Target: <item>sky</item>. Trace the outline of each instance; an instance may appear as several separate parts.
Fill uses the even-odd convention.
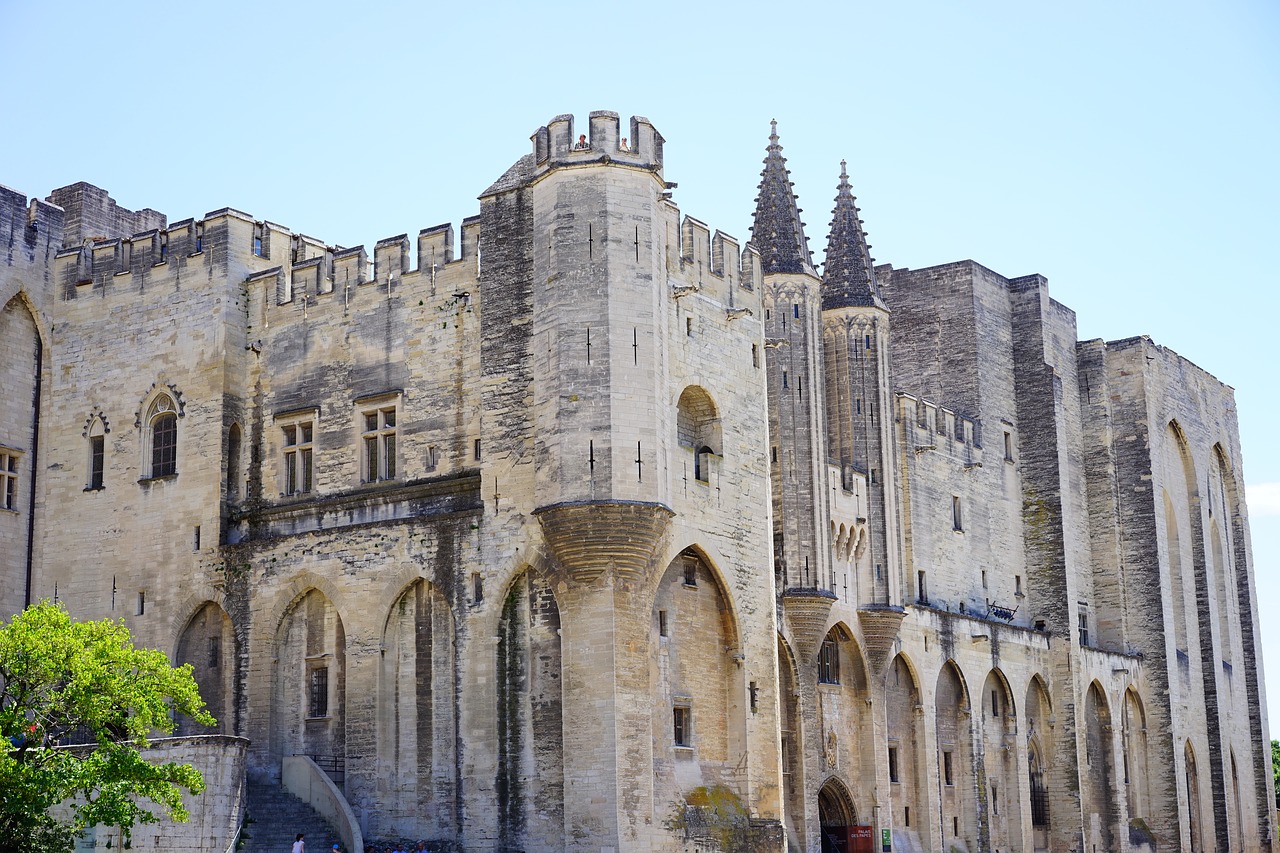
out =
[[[1275,264],[1280,186],[1280,5],[1269,0],[1017,2],[601,2],[295,3],[231,0],[210,4],[0,1],[0,183],[34,196],[82,179],[108,189],[123,207],[160,209],[174,221],[230,206],[340,246],[361,244],[477,214],[477,196],[530,146],[528,136],[558,113],[574,113],[582,130],[592,109],[649,117],[666,139],[665,175],[682,210],[746,242],[770,119],[776,119],[817,261],[821,259],[841,162],[845,158],[877,261],[914,269],[970,257],[1006,276],[1045,274],[1053,296],[1076,311],[1080,339],[1149,335],[1235,387],[1238,406],[1272,719],[1280,721],[1280,623],[1268,621],[1280,602],[1280,408],[1274,376],[1280,298]]]

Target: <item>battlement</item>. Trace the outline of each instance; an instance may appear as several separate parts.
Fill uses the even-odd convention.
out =
[[[982,462],[981,422],[963,416],[932,401],[903,392],[896,392],[896,418],[903,426],[903,434],[906,440],[906,449],[913,450],[918,454],[932,451],[947,454],[964,463],[966,467],[980,467]]]
[[[0,233],[14,235],[8,239],[22,242],[33,246],[41,240],[52,240],[55,245],[60,245],[65,221],[65,210],[58,205],[33,197],[29,199],[26,195],[0,184]],[[16,233],[20,227],[22,231],[20,238]]]
[[[586,133],[576,131],[573,114],[558,115],[536,131],[531,137],[534,162],[539,170],[562,165],[573,165],[593,162],[616,163],[649,169],[661,176],[663,165],[663,138],[646,117],[634,116],[630,119],[629,135],[622,135],[619,114],[611,111],[592,111],[589,116],[588,128]]]
[[[737,289],[760,294],[763,274],[758,251],[749,242],[744,251],[736,239],[717,229],[713,234],[708,225],[689,215],[684,215],[678,232],[679,244],[668,257],[668,273],[682,281],[682,285],[714,297],[732,307],[736,306],[734,294]]]
[[[332,293],[339,284],[345,289],[380,281],[383,285],[419,270],[433,274],[452,264],[479,258],[480,224],[478,215],[464,220],[460,232],[461,253],[456,255],[453,225],[445,223],[418,232],[415,267],[407,233],[377,241],[371,260],[363,246],[348,248],[329,244],[267,220],[256,220],[249,214],[230,207],[207,213],[202,219],[188,219],[124,236],[90,240],[58,250],[53,266],[63,300],[76,299],[95,291],[104,296],[137,290],[145,279],[165,276],[170,266],[187,268],[196,263],[230,270],[233,261],[245,271],[247,281],[275,280],[275,300],[279,305],[292,301],[296,292],[314,296]],[[48,223],[48,228],[61,231],[61,208],[33,200],[31,216]],[[0,204],[17,209],[26,199],[14,193],[0,198]],[[180,275],[174,283],[181,286]]]
[[[149,208],[132,211],[117,204],[106,191],[94,185],[81,181],[52,191],[46,200],[57,205],[65,211],[63,247],[73,247],[89,241],[126,237],[132,234],[164,228],[168,219],[164,214]]]

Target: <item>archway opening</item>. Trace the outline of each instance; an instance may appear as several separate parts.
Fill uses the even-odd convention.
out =
[[[839,783],[833,779],[827,781],[820,790],[818,796],[818,806],[822,853],[853,853],[849,843],[850,830],[855,824],[855,810],[847,793]]]

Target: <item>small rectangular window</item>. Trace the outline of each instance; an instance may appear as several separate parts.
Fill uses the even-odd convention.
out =
[[[220,637],[214,636],[209,638],[208,663],[208,668],[219,668],[221,660]]]
[[[918,577],[917,596],[918,602],[922,604],[928,604],[928,599],[926,581],[926,572],[922,570],[917,572]]]
[[[473,581],[473,602],[478,603],[482,601],[484,597],[483,584],[483,579],[480,573],[473,573],[472,577]]]
[[[428,471],[434,471],[438,465],[438,449],[434,444],[427,447],[425,454],[425,469]]]
[[[829,639],[823,642],[820,648],[818,662],[818,683],[833,684],[840,684],[839,648],[838,643],[833,640]]]
[[[898,759],[898,749],[895,745],[888,748],[888,758],[889,776],[890,782],[895,783],[900,782],[899,776]]]
[[[328,717],[329,687],[329,674],[327,666],[321,666],[312,669],[310,675],[308,717],[315,718]]]
[[[682,747],[691,747],[691,709],[686,706],[674,706],[673,711],[673,741],[675,746]]]
[[[788,373],[785,369],[782,373],[782,388],[789,388],[788,379]]]
[[[757,344],[752,344],[752,365],[755,369],[759,367],[759,349]]]
[[[1000,716],[1000,708],[998,691],[992,689],[991,694],[991,709],[992,717],[995,718]]]
[[[993,812],[996,816],[1000,814],[999,804],[998,787],[996,783],[992,783],[991,788],[991,793]]]
[[[948,786],[954,785],[953,773],[952,752],[948,751],[942,752],[943,764],[943,774],[944,784]]]
[[[1019,596],[1023,595],[1022,584],[1022,579],[1020,575],[1015,575],[1015,595]]]
[[[686,336],[693,336],[693,319],[690,317],[686,317]]]
[[[1081,646],[1090,646],[1089,619],[1087,607],[1084,603],[1080,603],[1080,607],[1078,616],[1079,641]]]
[[[1003,435],[1004,447],[1004,461],[1013,462],[1013,449],[1012,436],[1010,432],[1005,431]]]
[[[684,585],[691,587],[697,586],[697,569],[698,563],[696,558],[685,557],[684,560]]]
[[[910,807],[905,805],[904,810],[904,824],[907,828],[911,826]]]
[[[793,317],[797,319],[800,317],[799,304],[793,304]]]
[[[864,335],[864,349],[869,351],[872,347],[872,339],[870,335]]]
[[[660,637],[668,637],[668,615],[666,610],[658,610],[658,619],[659,633]]]
[[[138,592],[137,607],[137,615],[141,616],[145,614],[146,600],[146,594],[144,590]]]
[[[953,528],[954,531],[963,531],[961,498],[958,496],[953,496],[952,502]]]
[[[480,461],[482,457],[481,448],[481,439],[474,439],[473,448],[474,461]]]
[[[201,547],[201,529],[200,525],[195,525],[193,532],[193,551],[199,551]]]
[[[984,568],[981,572],[981,583],[984,590],[988,588],[987,572]]]

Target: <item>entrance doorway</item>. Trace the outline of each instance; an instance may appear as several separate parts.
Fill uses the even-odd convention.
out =
[[[819,790],[818,805],[822,853],[855,853],[849,842],[851,828],[855,826],[855,813],[849,797],[843,786],[836,779],[831,779]]]

